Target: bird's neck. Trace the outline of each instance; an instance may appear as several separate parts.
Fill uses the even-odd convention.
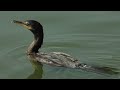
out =
[[[38,53],[39,47],[40,49],[43,43],[43,33],[36,33],[38,34],[34,34],[34,40],[33,41],[28,48],[27,53],[28,54]]]

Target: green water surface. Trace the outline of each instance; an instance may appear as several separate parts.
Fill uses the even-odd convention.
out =
[[[100,66],[106,66],[116,68],[120,71],[120,16],[120,12],[118,11],[113,11],[115,12],[109,11],[0,11],[0,78],[3,79],[23,79],[32,78],[53,79],[118,79],[120,78],[120,74],[114,75],[108,75],[91,72],[88,72],[83,70],[79,70],[59,67],[55,67],[47,65],[40,65],[36,63],[30,62],[26,55],[26,51],[28,46],[32,41],[33,40],[33,36],[31,32],[24,28],[13,23],[12,24],[12,20],[28,20],[30,19],[39,21],[43,26],[44,28],[44,35],[45,33],[44,43],[40,51],[45,52],[52,52],[54,51],[67,53],[78,59],[82,62],[93,65]]]

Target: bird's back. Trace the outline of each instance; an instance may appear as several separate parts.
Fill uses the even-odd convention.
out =
[[[29,58],[31,58],[35,60],[36,61],[40,62],[44,64],[44,63],[47,64],[54,65],[55,66],[59,66],[73,68],[77,68],[80,64],[79,60],[76,59],[72,57],[68,54],[60,52],[53,52],[47,53],[39,52],[41,53],[34,54],[29,56]]]

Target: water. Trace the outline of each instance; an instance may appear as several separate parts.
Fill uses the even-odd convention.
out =
[[[79,70],[59,67],[54,67],[47,65],[41,65],[30,62],[27,58],[25,53],[28,46],[31,42],[33,37],[32,33],[22,27],[17,25],[13,23],[10,22],[13,20],[24,20],[33,19],[39,21],[43,25],[45,34],[44,43],[42,47],[41,51],[46,52],[51,52],[55,51],[64,52],[69,54],[78,59],[82,62],[93,65],[100,66],[106,66],[116,68],[120,71],[120,12],[118,11],[113,11],[115,12],[109,11],[68,11],[28,11],[30,12],[24,11],[0,11],[0,66],[0,78],[3,79],[21,79],[32,78],[53,79],[118,79],[120,78],[120,74],[116,75],[109,75],[96,73],[92,72],[88,72],[83,70]]]

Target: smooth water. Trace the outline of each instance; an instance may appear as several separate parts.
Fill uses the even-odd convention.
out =
[[[86,63],[91,65],[102,66],[106,66],[116,68],[118,69],[118,72],[120,72],[120,12],[118,11],[113,11],[115,12],[109,11],[28,11],[0,11],[0,66],[0,78],[3,79],[21,79],[32,78],[53,79],[118,79],[120,78],[120,74],[114,75],[110,75],[102,74],[80,70],[73,69],[60,67],[55,67],[47,65],[41,65],[30,62],[26,55],[26,50],[28,46],[32,41],[33,40],[33,36],[31,32],[21,26],[15,25],[17,24],[12,23],[12,20],[27,20],[31,19],[39,21],[43,26],[44,28],[45,37],[44,39],[44,43],[41,49],[42,52],[51,52],[55,51],[67,53],[80,60],[81,62]]]

